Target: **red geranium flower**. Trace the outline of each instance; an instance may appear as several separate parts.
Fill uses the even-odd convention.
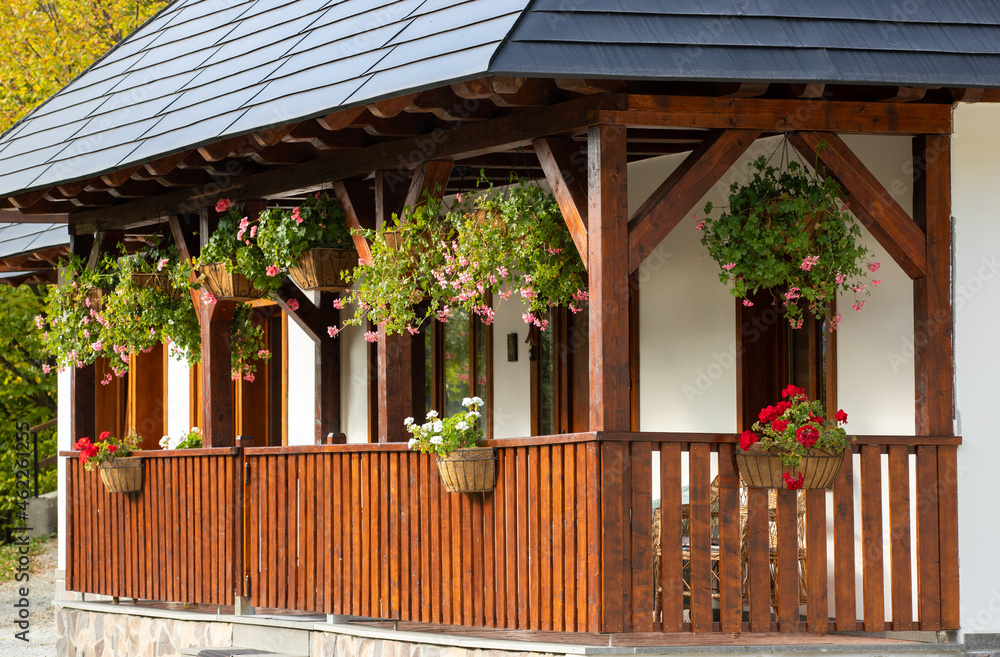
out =
[[[840,423],[847,423],[847,416],[846,412],[841,409],[836,412],[835,416],[835,420]]]
[[[794,480],[788,472],[784,472],[782,476],[788,490],[792,490],[801,489],[803,484],[803,474],[800,472]]]
[[[797,399],[800,397],[805,397],[805,388],[799,387],[789,384],[782,392],[782,397],[787,399],[788,398]]]
[[[103,441],[110,437],[110,435],[111,435],[109,431],[103,431],[99,436],[99,440]]]
[[[810,447],[816,444],[819,434],[817,429],[813,426],[809,425],[804,425],[806,426],[799,427],[796,432],[796,438],[798,442],[807,447]]]
[[[79,451],[83,451],[91,444],[89,437],[83,437],[78,439],[74,445],[74,450]]]
[[[117,449],[117,445],[113,445],[113,444],[107,447],[109,453],[114,453]]]
[[[748,450],[751,446],[757,442],[759,438],[754,432],[747,430],[742,432],[740,439],[740,446],[744,451]]]
[[[787,411],[792,406],[791,402],[785,401],[781,401],[775,406],[776,412],[780,415]]]
[[[779,413],[773,405],[769,405],[768,407],[762,408],[758,416],[760,421],[765,422],[770,422],[778,418]]]
[[[788,421],[780,419],[776,419],[771,423],[771,427],[775,432],[780,433],[786,429],[788,425]]]
[[[814,415],[814,414],[810,412],[809,415],[809,421],[814,423],[821,424],[824,422],[824,418],[821,416]]]

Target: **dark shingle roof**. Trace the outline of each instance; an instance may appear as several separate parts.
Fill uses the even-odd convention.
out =
[[[35,252],[46,249],[69,245],[69,235],[67,224],[33,223],[24,224],[16,223],[0,223],[0,260],[11,257]]]
[[[97,175],[269,126],[322,115],[340,108],[490,74],[567,77],[874,83],[926,86],[1000,86],[1000,0],[986,0],[904,4],[846,0],[804,3],[799,0],[573,0],[460,0],[176,0],[116,48],[0,138],[0,196]]]

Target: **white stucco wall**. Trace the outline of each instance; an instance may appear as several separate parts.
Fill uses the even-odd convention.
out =
[[[993,104],[959,105],[955,112],[952,163],[954,234],[955,335],[957,431],[964,439],[958,453],[960,600],[962,631],[1000,632],[1000,571],[996,566],[997,547],[1000,542],[1000,508],[997,504],[997,466],[1000,462],[1000,442],[997,435],[996,409],[999,392],[1000,353],[997,327],[1000,322],[1000,162],[1000,106]]]
[[[368,392],[369,388],[368,357],[368,344],[364,339],[362,330],[358,327],[350,327],[339,334],[336,339],[341,341],[341,389],[342,431],[346,434],[348,442],[361,443],[368,441]],[[353,307],[342,310],[341,317],[353,316]]]
[[[288,343],[288,428],[287,445],[311,445],[315,443],[315,342],[293,321],[287,321]]]
[[[523,437],[530,435],[531,424],[530,411],[530,374],[529,345],[524,342],[528,334],[528,329],[521,316],[527,309],[518,296],[512,296],[508,301],[500,303],[494,318],[494,366],[493,417],[495,438]],[[517,332],[518,360],[512,363],[507,361],[506,335],[513,332]]]
[[[190,384],[190,369],[185,360],[168,357],[167,362],[167,413],[165,435],[176,437],[193,426],[191,417]]]

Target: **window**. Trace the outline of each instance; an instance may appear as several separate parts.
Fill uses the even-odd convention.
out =
[[[479,396],[486,402],[483,427],[485,436],[490,439],[493,435],[491,388],[492,382],[492,327],[484,325],[479,319],[462,310],[453,310],[447,323],[434,322],[429,330],[424,331],[424,358],[426,379],[423,385],[425,411],[437,409],[443,418],[463,410],[462,401],[465,397]]]

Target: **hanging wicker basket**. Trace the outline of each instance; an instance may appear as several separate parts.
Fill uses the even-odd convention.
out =
[[[106,489],[110,493],[122,493],[135,492],[141,490],[143,481],[142,459],[138,457],[125,457],[99,463],[98,469]]]
[[[202,264],[199,269],[204,278],[204,284],[212,295],[218,300],[249,301],[259,299],[265,296],[266,292],[255,288],[249,280],[241,274],[229,273],[224,263]]]
[[[791,469],[782,462],[780,455],[776,452],[753,445],[746,451],[734,444],[734,456],[740,478],[747,487],[782,489],[786,487],[783,477],[783,473]],[[822,489],[831,488],[838,476],[844,459],[843,455],[812,448],[807,455],[802,457],[799,465],[789,473],[795,479],[800,472],[803,476],[802,489]]]
[[[358,262],[358,252],[353,249],[314,248],[303,252],[296,264],[289,269],[289,274],[295,283],[305,290],[342,291],[348,288],[350,284],[346,276]]]
[[[154,272],[150,273],[133,273],[131,276],[133,282],[138,289],[151,289],[173,301],[179,300],[183,294],[185,290],[175,288],[171,282],[168,274],[164,272]]]
[[[486,447],[457,449],[445,455],[437,455],[437,466],[445,488],[449,492],[482,492],[491,491],[495,488],[497,458],[494,449]]]

